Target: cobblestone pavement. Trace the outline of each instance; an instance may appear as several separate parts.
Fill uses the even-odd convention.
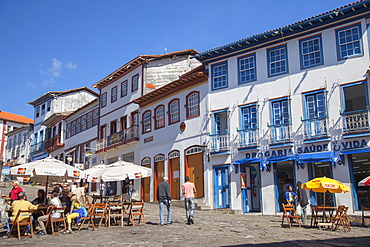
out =
[[[320,230],[316,228],[310,228],[307,224],[300,228],[281,228],[281,216],[252,215],[254,214],[240,215],[228,214],[221,212],[195,210],[195,225],[186,225],[185,210],[181,208],[173,207],[173,225],[159,226],[158,203],[145,203],[146,226],[106,227],[99,228],[94,231],[85,228],[79,232],[74,230],[72,234],[65,235],[61,234],[43,236],[31,238],[26,238],[19,240],[15,238],[7,239],[0,239],[1,246],[97,246],[253,246],[344,246],[370,246],[370,229],[365,227],[353,227],[351,232]],[[38,186],[23,186],[30,199],[35,197]],[[5,234],[5,229],[0,229],[0,235]]]

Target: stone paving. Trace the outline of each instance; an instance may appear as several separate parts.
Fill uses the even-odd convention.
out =
[[[243,215],[235,215],[222,212],[195,210],[195,225],[186,225],[185,210],[181,208],[173,207],[173,225],[159,226],[158,203],[145,203],[146,226],[128,226],[107,228],[103,227],[93,230],[85,228],[79,232],[74,230],[72,234],[65,235],[61,234],[19,239],[14,238],[8,239],[0,239],[1,246],[84,246],[253,246],[359,246],[370,246],[370,229],[365,227],[353,227],[351,232],[320,230],[316,228],[310,228],[307,224],[300,228],[281,228],[281,216],[273,216],[249,214]],[[24,190],[28,193],[28,198],[34,198],[39,187],[23,186]],[[0,235],[5,234],[5,229],[0,229]]]

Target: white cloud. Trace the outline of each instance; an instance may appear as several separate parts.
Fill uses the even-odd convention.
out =
[[[26,85],[26,87],[31,88],[36,88],[37,84],[34,82],[28,81]]]
[[[53,78],[49,79],[44,80],[43,85],[44,86],[46,86],[51,85],[56,83],[55,79]]]
[[[78,68],[77,67],[77,64],[73,64],[72,62],[68,62],[66,65],[67,68],[71,70],[74,69]]]

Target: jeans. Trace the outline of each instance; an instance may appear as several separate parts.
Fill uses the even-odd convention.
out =
[[[7,231],[6,230],[6,234],[7,236],[10,231],[10,217],[8,217],[5,222]],[[26,228],[26,232],[30,232],[30,225],[27,225]]]
[[[164,224],[164,205],[166,205],[167,209],[167,223],[171,223],[172,208],[171,205],[168,200],[162,200],[164,201],[159,201],[160,219],[160,224]]]
[[[303,207],[302,208],[302,213],[301,217],[303,224],[306,220],[307,214],[307,205]]]
[[[186,213],[186,217],[189,223],[191,218],[192,220],[194,217],[194,210],[195,206],[194,202],[194,198],[185,198],[185,205]]]
[[[132,196],[134,192],[135,191],[128,191],[129,199],[130,203],[132,200]]]

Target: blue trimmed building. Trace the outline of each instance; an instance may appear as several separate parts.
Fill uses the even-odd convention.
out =
[[[370,188],[357,186],[359,181],[370,174],[369,84],[370,0],[363,0],[284,27],[259,34],[219,47],[201,53],[194,56],[204,64],[209,75],[208,84],[209,135],[207,145],[210,158],[204,170],[213,170],[213,177],[204,199],[206,203],[214,208],[228,208],[243,212],[260,212],[264,214],[275,214],[281,210],[281,203],[285,202],[284,193],[287,185],[295,185],[297,181],[305,182],[313,178],[324,176],[336,179],[348,185],[351,189],[348,194],[336,194],[310,193],[310,204],[347,205],[352,211],[357,210],[362,206],[370,204]]]

